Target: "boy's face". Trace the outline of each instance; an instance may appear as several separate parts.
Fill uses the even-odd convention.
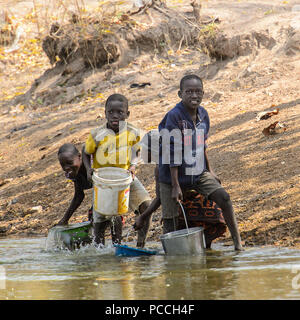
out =
[[[125,103],[121,101],[111,101],[106,107],[105,111],[105,115],[108,123],[108,128],[112,129],[115,133],[119,131],[119,126],[121,121],[125,121],[129,116],[130,113]]]
[[[81,156],[80,154],[76,155],[69,153],[63,153],[59,155],[59,161],[62,168],[65,173],[66,178],[71,179],[71,180],[75,179],[78,173],[82,162],[81,160]]]
[[[204,93],[202,83],[197,79],[187,79],[183,84],[183,89],[178,92],[179,97],[182,99],[182,102],[185,107],[191,110],[196,110],[199,106],[202,100]]]

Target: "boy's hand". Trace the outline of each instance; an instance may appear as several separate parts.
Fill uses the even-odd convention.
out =
[[[131,165],[129,169],[128,170],[131,174],[133,179],[133,181],[135,177],[136,165]]]
[[[144,224],[145,220],[145,217],[142,215],[141,215],[137,217],[136,221],[133,226],[135,230],[138,230],[142,228]]]
[[[58,226],[68,225],[68,220],[67,220],[63,218],[59,221],[59,222],[53,225],[53,227]]]
[[[172,199],[176,202],[180,202],[178,201],[183,200],[183,196],[182,191],[179,185],[176,185],[172,187],[172,193],[171,195]]]

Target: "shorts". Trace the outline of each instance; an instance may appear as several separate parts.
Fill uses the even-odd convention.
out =
[[[151,201],[151,197],[149,195],[147,191],[137,177],[136,176],[130,186],[129,207],[132,211],[138,211],[141,204],[146,201]],[[93,210],[93,222],[96,223],[100,223],[109,220],[110,220],[115,216],[105,216],[98,213]]]
[[[175,217],[178,217],[179,213],[178,208],[178,204],[173,200],[171,196],[172,192],[172,186],[164,183],[160,183],[160,194],[162,209],[162,219],[171,219]],[[219,182],[215,179],[209,171],[204,171],[199,178],[195,184],[190,186],[184,187],[182,191],[186,190],[193,189],[207,198],[213,192],[220,188],[223,188]]]

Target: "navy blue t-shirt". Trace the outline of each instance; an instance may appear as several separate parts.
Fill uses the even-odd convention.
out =
[[[159,182],[171,184],[171,180],[170,167],[178,166],[178,179],[181,186],[185,186],[192,185],[202,173],[207,169],[204,154],[204,150],[206,146],[206,142],[210,126],[210,120],[207,112],[203,107],[199,106],[197,112],[196,126],[181,101],[172,109],[167,113],[159,125],[160,139],[159,172]]]

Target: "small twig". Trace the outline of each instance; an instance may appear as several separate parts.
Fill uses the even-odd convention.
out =
[[[161,73],[161,74],[165,80],[172,80],[164,74],[162,70],[160,70],[159,73]]]
[[[38,32],[38,36],[40,36],[40,31],[39,18],[37,13],[37,9],[36,0],[33,0],[33,4],[35,13],[36,21]]]
[[[201,28],[196,24],[191,21],[186,17],[183,15],[179,13],[177,13],[177,15],[184,19],[187,23],[196,28],[199,30],[201,30]],[[164,14],[168,17],[171,17],[166,11],[160,8],[155,5],[154,4],[153,8],[158,11]]]
[[[139,13],[147,7],[149,6],[146,4],[143,6],[138,8],[138,10],[136,11],[131,12],[129,11],[126,13],[129,14],[130,16],[133,15],[138,14]]]
[[[137,11],[132,12],[128,12],[129,15],[132,15],[140,13],[144,13],[147,9],[152,8],[161,12],[161,13],[165,14],[169,17],[166,12],[159,8],[156,3],[156,0],[152,0],[151,3],[146,4],[138,9]]]
[[[147,9],[146,13],[149,17],[151,21],[151,25],[155,24],[154,23],[154,20],[152,16],[148,10]]]
[[[160,8],[155,5],[154,4],[153,9],[154,9],[167,16],[168,17],[170,17],[170,15],[166,12],[167,11]]]
[[[183,35],[180,41],[179,46],[177,50],[178,53],[181,49],[182,43],[184,39],[184,35]]]

